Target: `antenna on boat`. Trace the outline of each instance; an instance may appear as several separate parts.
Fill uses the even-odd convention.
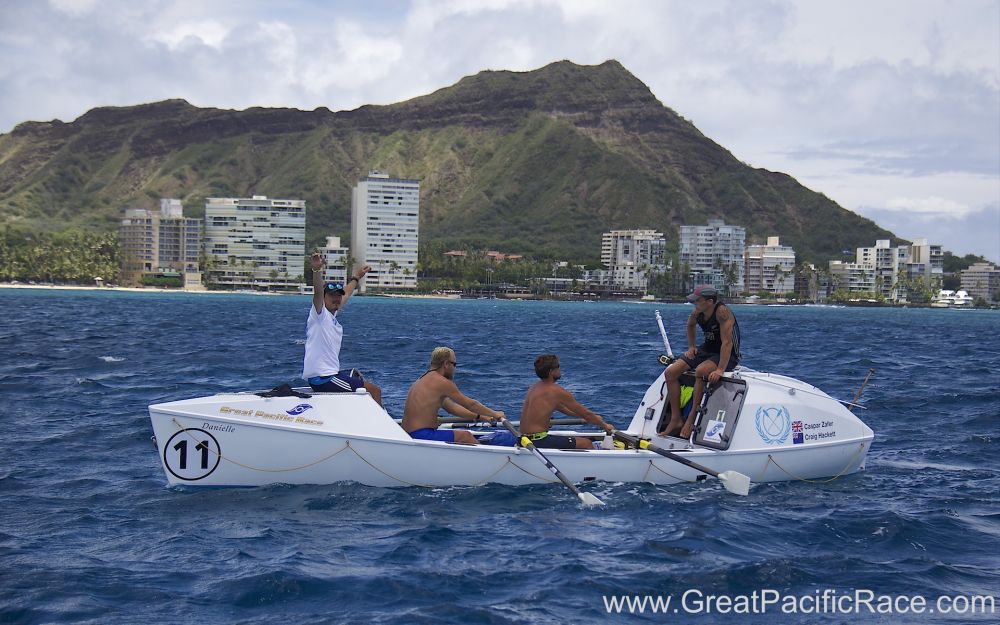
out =
[[[869,380],[875,372],[875,368],[870,368],[858,391],[851,402],[848,406],[848,410],[852,412],[854,408],[858,405],[857,403],[861,396]]]
[[[659,310],[655,310],[655,315],[659,330],[666,352],[666,358],[661,358],[660,360],[661,364],[667,365],[676,360],[672,351],[664,326],[661,315]]]

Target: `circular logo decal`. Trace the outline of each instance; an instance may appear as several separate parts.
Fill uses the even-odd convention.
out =
[[[187,428],[176,433],[168,440],[163,449],[163,458],[166,469],[177,478],[187,481],[194,481],[202,479],[214,472],[221,460],[221,448],[216,438],[205,430],[194,428]]]
[[[755,418],[756,429],[762,441],[768,444],[780,444],[785,442],[791,430],[791,420],[789,412],[784,406],[762,407],[756,411]]]

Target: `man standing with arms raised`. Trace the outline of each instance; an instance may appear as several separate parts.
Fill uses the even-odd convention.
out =
[[[537,448],[572,449],[593,449],[593,442],[588,438],[549,434],[552,413],[557,410],[567,415],[581,418],[612,433],[614,428],[597,415],[579,403],[569,391],[557,384],[561,376],[560,362],[555,354],[544,354],[536,358],[534,365],[536,373],[541,381],[533,385],[526,394],[521,415],[520,428],[522,435],[527,437]]]
[[[442,408],[456,416],[473,420],[482,420],[499,419],[505,416],[504,411],[494,411],[477,401],[462,394],[453,380],[457,364],[455,352],[446,346],[433,349],[429,368],[411,387],[405,400],[402,427],[412,438],[417,439],[470,444],[477,444],[471,432],[463,430],[438,430],[438,410]]]
[[[667,367],[665,374],[668,391],[668,407],[670,411],[670,421],[661,435],[689,439],[704,391],[706,378],[711,385],[717,383],[725,372],[734,370],[740,359],[740,331],[734,315],[728,306],[718,301],[718,291],[710,283],[697,286],[687,298],[695,307],[687,322],[687,332],[689,348],[678,360]],[[692,408],[685,422],[682,418],[679,404],[680,392],[679,376],[690,369],[695,369],[695,385],[691,403]],[[696,326],[701,327],[705,342],[696,347]]]
[[[313,272],[313,298],[307,322],[304,364],[302,377],[307,380],[313,390],[319,392],[353,392],[363,386],[376,402],[381,406],[381,388],[364,380],[362,376],[340,371],[339,359],[344,330],[338,319],[338,314],[354,292],[361,279],[370,271],[370,267],[366,265],[344,285],[339,283],[324,283],[322,269],[326,263],[321,253],[315,251],[310,258],[310,265]]]

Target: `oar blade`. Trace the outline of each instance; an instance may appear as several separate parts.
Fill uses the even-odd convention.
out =
[[[750,477],[735,471],[729,470],[718,474],[718,477],[722,482],[724,486],[729,492],[743,496],[747,496],[749,492],[750,482]]]
[[[583,505],[590,506],[602,506],[606,504],[594,495],[588,492],[582,492],[581,490],[578,494],[580,500]]]

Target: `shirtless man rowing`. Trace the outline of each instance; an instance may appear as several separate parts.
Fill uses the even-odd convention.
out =
[[[520,428],[522,435],[527,436],[536,447],[562,449],[593,449],[593,444],[590,438],[555,435],[548,432],[553,412],[557,410],[567,415],[581,418],[612,433],[614,428],[597,415],[579,403],[569,391],[557,384],[561,376],[560,365],[557,355],[545,354],[537,357],[534,364],[536,375],[542,380],[532,386],[526,394],[521,414]]]
[[[411,386],[404,404],[402,427],[412,438],[417,439],[470,444],[476,444],[475,438],[470,431],[448,429],[438,430],[438,410],[442,408],[453,415],[472,420],[481,420],[499,419],[505,416],[504,411],[494,411],[477,401],[462,394],[453,380],[457,363],[454,351],[446,347],[437,347],[432,353],[429,369]]]

